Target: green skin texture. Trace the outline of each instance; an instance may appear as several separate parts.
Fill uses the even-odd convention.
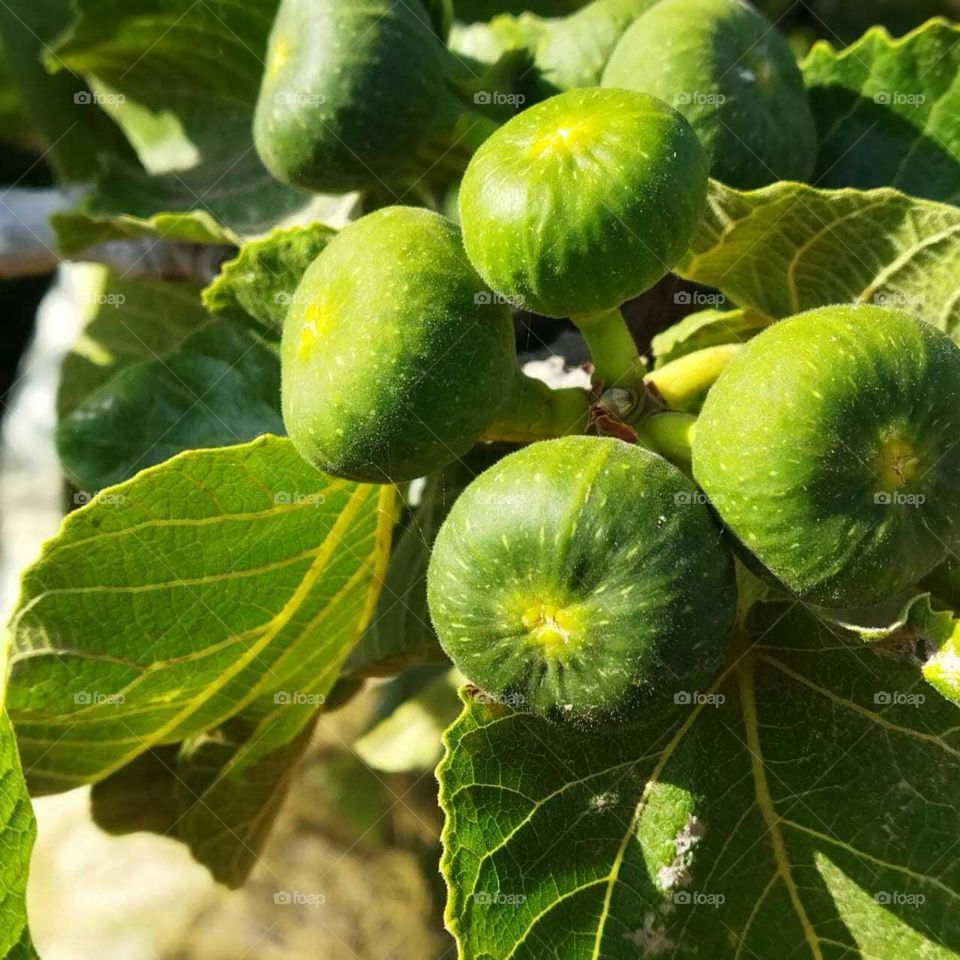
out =
[[[459,194],[459,212],[468,256],[491,288],[529,310],[555,318],[619,307],[663,277],[688,248],[705,204],[708,161],[691,127],[676,111],[652,97],[627,91],[591,89],[566,92],[532,107],[509,121],[480,147],[468,166]]]
[[[344,229],[308,268],[296,292],[284,325],[281,353],[283,418],[289,435],[305,459],[322,471],[356,480],[374,482],[407,480],[428,474],[455,460],[476,442],[510,400],[519,377],[510,312],[500,303],[476,303],[483,286],[465,258],[458,229],[442,216],[420,209],[391,207],[369,215]]]
[[[779,322],[747,343],[710,391],[693,435],[693,472],[731,533],[773,576],[802,599],[825,606],[852,607],[880,602],[915,584],[939,564],[960,538],[960,350],[945,334],[907,314],[870,306],[822,308]],[[899,474],[890,468],[886,453],[897,441],[909,444],[917,463]]]
[[[432,619],[443,648],[468,679],[492,695],[544,715],[584,722],[624,716],[658,696],[668,697],[678,690],[702,690],[722,661],[735,616],[734,563],[721,534],[690,481],[658,455],[615,439],[577,436],[537,443],[510,455],[476,479],[455,503],[437,538],[428,571],[428,600]],[[563,610],[569,636],[561,648],[542,645],[525,613],[543,603]]]
[[[627,29],[613,53],[603,75],[602,86],[645,91],[674,105],[692,124],[712,159],[711,176],[732,186],[746,190],[781,180],[805,180],[813,170],[817,148],[816,131],[800,71],[789,45],[766,18],[741,0],[662,0]]]
[[[424,22],[426,11],[404,0],[282,0],[269,39],[265,70],[254,117],[253,134],[259,157],[275,178],[294,187],[320,192],[343,192],[408,178],[421,148],[454,126],[460,109],[445,83],[445,52],[439,39]]]

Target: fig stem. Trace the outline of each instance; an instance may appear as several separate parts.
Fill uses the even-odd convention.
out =
[[[636,426],[638,443],[654,451],[681,468],[688,468],[692,459],[693,433],[697,419],[695,415],[689,413],[673,411],[652,414]]]
[[[686,355],[670,362],[646,375],[646,382],[653,385],[668,406],[673,409],[683,411],[697,404],[716,381],[726,367],[742,348],[742,344],[724,344],[705,348]]]
[[[574,315],[570,319],[576,325],[588,347],[594,368],[593,382],[601,383],[607,388],[619,387],[627,389],[636,389],[641,385],[645,370],[636,345],[619,308]]]
[[[584,432],[587,426],[590,401],[588,393],[580,388],[552,388],[540,381],[518,372],[514,396],[501,416],[485,433],[482,439],[490,441],[528,442]]]

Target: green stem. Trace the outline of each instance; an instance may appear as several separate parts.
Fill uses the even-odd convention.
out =
[[[742,344],[725,344],[707,348],[685,355],[647,374],[646,382],[654,386],[669,408],[677,410],[688,410],[697,406],[729,363],[742,348]]]
[[[635,343],[619,308],[572,316],[571,320],[577,326],[589,349],[594,369],[594,381],[603,383],[606,388],[619,387],[627,389],[638,388],[642,383],[644,368]]]
[[[483,434],[485,440],[517,442],[529,442],[572,434],[582,433],[586,430],[590,401],[587,391],[577,388],[553,389],[541,381],[518,373],[513,400],[501,418]]]
[[[638,443],[661,454],[664,458],[682,467],[688,467],[692,458],[692,449],[693,433],[697,419],[693,414],[668,411],[651,415],[642,421],[637,428]]]

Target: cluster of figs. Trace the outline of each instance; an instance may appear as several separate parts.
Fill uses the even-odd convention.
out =
[[[467,678],[485,690],[546,716],[583,721],[626,716],[658,696],[705,688],[724,659],[737,619],[738,579],[748,575],[813,606],[868,607],[908,590],[943,564],[960,539],[960,349],[944,333],[910,314],[869,305],[834,305],[773,322],[739,349],[711,385],[698,416],[672,415],[652,396],[619,308],[662,278],[687,252],[704,210],[710,173],[743,178],[746,167],[719,143],[730,118],[706,129],[645,88],[663,79],[649,60],[659,31],[671,29],[688,48],[711,29],[739,52],[760,15],[737,0],[700,1],[680,32],[674,19],[687,1],[621,2],[590,5],[578,15],[646,6],[585,86],[561,89],[485,132],[459,182],[455,221],[427,208],[393,205],[365,215],[339,232],[306,271],[285,320],[281,355],[283,415],[289,435],[305,459],[328,474],[365,482],[399,484],[443,469],[483,440],[511,441],[519,446],[475,479],[455,502],[436,540],[427,576],[430,612],[442,646]],[[358,188],[357,177],[391,178],[464,118],[451,93],[457,75],[445,57],[443,4],[425,4],[421,21],[408,3],[390,4],[378,36],[349,45],[367,4],[329,2],[319,26],[298,2],[284,2],[272,40],[265,84],[323,82],[325,123],[337,126],[336,143],[294,120],[289,97],[280,112],[266,93],[257,117],[257,146],[275,174],[310,189]],[[551,388],[519,368],[510,306],[575,323],[592,352],[595,390]],[[771,115],[758,101],[795,97],[794,61],[774,33],[757,49],[751,100],[730,96],[751,127],[758,112],[770,121],[759,146],[780,166],[807,162],[788,142],[805,137],[803,110]],[[560,82],[565,20],[531,26],[541,57],[537,83]],[[384,137],[360,93],[379,95],[378,110],[406,98],[408,139]],[[311,42],[332,63],[349,48],[362,77],[303,57]],[[398,67],[377,48],[385,31],[397,46]],[[435,125],[417,114],[424,90],[431,94]],[[431,57],[412,51],[432,29]]]

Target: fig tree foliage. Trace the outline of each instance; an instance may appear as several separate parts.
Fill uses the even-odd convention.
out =
[[[51,222],[60,254],[89,262],[68,268],[81,331],[59,370],[55,439],[67,486],[63,524],[22,573],[0,658],[0,960],[34,960],[24,896],[35,827],[29,798],[90,786],[93,820],[113,835],[148,830],[182,843],[220,884],[247,883],[324,714],[345,706],[370,713],[353,771],[437,771],[446,926],[461,960],[635,960],[639,958],[960,958],[957,792],[960,788],[960,127],[957,25],[940,17],[894,37],[879,24],[840,48],[824,7],[723,0],[565,0],[504,4],[435,0],[255,0],[251,3],[83,0],[0,10],[6,139],[52,169],[60,207]],[[325,775],[347,794],[355,783],[332,766]]]

